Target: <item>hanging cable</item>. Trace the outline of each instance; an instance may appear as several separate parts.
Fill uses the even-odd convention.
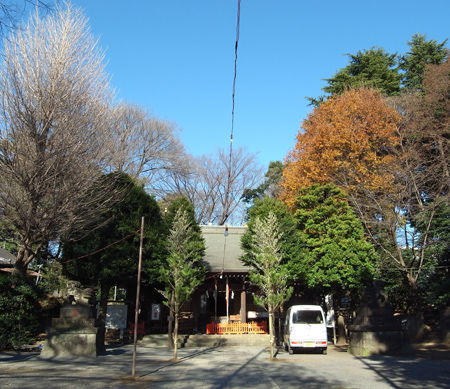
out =
[[[238,47],[239,40],[240,20],[240,8],[241,0],[238,0],[237,9],[236,35],[235,44],[234,74],[233,78],[232,95],[232,100],[231,123],[230,143],[229,150],[229,161],[227,183],[227,191],[225,203],[226,207],[228,206],[228,201],[229,189],[231,182],[232,159],[233,147],[234,124],[235,108],[235,99],[236,85],[237,69]],[[228,218],[228,213],[226,213],[223,222],[224,224]]]
[[[238,47],[239,40],[240,20],[240,6],[241,0],[238,0],[237,15],[236,32],[235,49],[234,72],[232,92],[232,105],[231,124],[230,147],[230,158],[232,151],[232,146],[234,130],[234,125],[235,103],[236,80],[237,76],[237,69]]]
[[[77,260],[86,258],[105,250],[112,246],[113,246],[129,238],[134,235],[138,234],[141,230],[139,229],[131,233],[126,236],[99,249],[84,255],[74,258],[66,260],[59,262],[62,264],[71,262]]]

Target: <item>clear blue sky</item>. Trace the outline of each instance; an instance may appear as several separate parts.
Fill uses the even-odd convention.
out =
[[[449,37],[450,0],[389,0],[366,1],[327,0],[317,1],[295,0],[242,0],[235,115],[234,147],[246,147],[248,151],[258,153],[259,162],[266,167],[271,160],[282,160],[295,143],[295,137],[302,121],[311,110],[304,96],[318,96],[325,85],[324,78],[328,78],[349,62],[345,54],[377,46],[385,48],[389,52],[406,53],[408,42],[414,33],[421,33],[440,42]],[[237,0],[135,0],[131,1],[107,0],[74,0],[74,4],[81,7],[89,19],[93,34],[100,39],[100,45],[106,50],[107,68],[119,98],[144,106],[155,116],[175,122],[180,129],[180,136],[188,152],[197,155],[212,153],[218,147],[228,147],[231,124],[231,104]]]

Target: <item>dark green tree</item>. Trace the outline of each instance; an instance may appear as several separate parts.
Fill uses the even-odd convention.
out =
[[[322,89],[327,93],[332,94],[340,94],[349,89],[361,87],[367,87],[377,89],[384,95],[394,95],[399,93],[401,77],[397,68],[397,55],[388,53],[382,48],[372,48],[368,50],[359,51],[355,54],[348,54],[350,61],[349,65],[339,71],[331,78],[326,80],[329,84]]]
[[[298,246],[299,255],[290,262],[290,268],[292,273],[305,280],[308,287],[319,289],[326,293],[357,289],[372,277],[376,255],[375,251],[372,245],[366,241],[361,221],[357,218],[353,210],[349,205],[345,194],[333,184],[315,185],[301,189],[295,203],[295,218],[297,225],[299,248]]]
[[[280,240],[281,247],[280,252],[283,258],[283,263],[287,262],[298,255],[298,249],[299,245],[297,240],[296,229],[296,222],[292,214],[281,200],[269,197],[264,197],[262,198],[256,198],[252,207],[248,211],[248,228],[242,237],[241,243],[244,251],[244,255],[241,259],[245,264],[249,265],[253,258],[251,255],[251,245],[254,223],[257,218],[266,219],[271,212],[277,217],[279,230],[281,235]]]
[[[122,173],[114,173],[112,179],[116,180],[116,189],[123,193],[123,198],[104,214],[104,222],[102,226],[76,242],[66,242],[63,246],[63,261],[65,272],[70,278],[80,281],[84,285],[96,286],[100,287],[100,309],[98,317],[98,349],[101,353],[104,346],[105,325],[107,305],[110,289],[115,285],[125,287],[135,284],[137,269],[139,245],[139,232],[142,215],[145,219],[142,276],[144,283],[156,283],[160,264],[164,253],[165,228],[157,202],[145,192],[144,188],[127,175]]]
[[[160,280],[164,285],[164,290],[161,291],[166,300],[165,304],[169,307],[170,311],[174,318],[173,343],[173,359],[177,361],[178,357],[177,351],[178,347],[178,326],[179,314],[183,303],[187,301],[195,290],[204,279],[205,271],[202,261],[205,248],[203,238],[192,221],[194,216],[189,214],[188,212],[182,205],[176,212],[171,223],[171,227],[167,243],[167,250],[168,254],[165,262],[160,268]]]
[[[410,49],[408,53],[400,57],[399,68],[404,71],[403,78],[403,86],[409,89],[416,90],[422,90],[422,83],[425,66],[428,64],[438,65],[444,62],[448,55],[448,50],[445,46],[447,39],[440,43],[435,40],[427,40],[425,35],[415,34],[408,43]]]
[[[173,223],[175,216],[180,209],[186,212],[196,239],[201,239],[201,230],[195,218],[195,210],[193,205],[188,198],[182,195],[175,194],[175,195],[166,196],[160,203],[160,208],[162,209],[164,218],[165,226],[168,235],[170,230],[173,226]],[[172,350],[174,347],[173,336],[174,318],[174,314],[173,310],[169,309],[168,328],[168,345]],[[169,301],[169,305],[173,303]]]
[[[282,178],[283,164],[281,161],[270,161],[268,169],[265,174],[265,178],[262,184],[260,184],[257,188],[253,189],[247,189],[244,191],[243,198],[244,202],[251,203],[255,198],[270,197],[277,197],[281,193],[281,189],[279,185]]]
[[[39,329],[39,320],[42,310],[37,302],[42,296],[42,290],[36,286],[34,281],[27,278],[18,279],[14,281],[10,275],[4,273],[0,275],[0,350],[24,345],[33,341],[38,333]]]
[[[172,227],[174,219],[178,211],[181,209],[186,212],[189,220],[191,224],[193,230],[195,231],[196,235],[201,236],[201,230],[199,225],[195,220],[195,210],[193,205],[188,198],[182,195],[175,195],[175,196],[167,198],[160,202],[160,206],[163,211],[164,221],[168,232]]]

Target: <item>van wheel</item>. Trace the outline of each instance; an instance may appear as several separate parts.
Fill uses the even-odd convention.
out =
[[[322,353],[323,355],[327,355],[327,348],[323,348],[325,349],[322,349]]]

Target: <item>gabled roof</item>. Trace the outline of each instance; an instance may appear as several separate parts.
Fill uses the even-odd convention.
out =
[[[0,265],[4,266],[6,265],[13,266],[16,261],[16,257],[15,256],[4,249],[0,248]]]
[[[241,237],[245,232],[247,227],[243,226],[236,227],[232,226],[227,227],[223,226],[201,226],[202,234],[204,238],[206,247],[204,260],[207,266],[208,271],[213,272],[248,272],[249,268],[243,265],[243,264],[239,259],[243,254],[241,247]],[[225,235],[226,227],[228,233],[226,237]]]

